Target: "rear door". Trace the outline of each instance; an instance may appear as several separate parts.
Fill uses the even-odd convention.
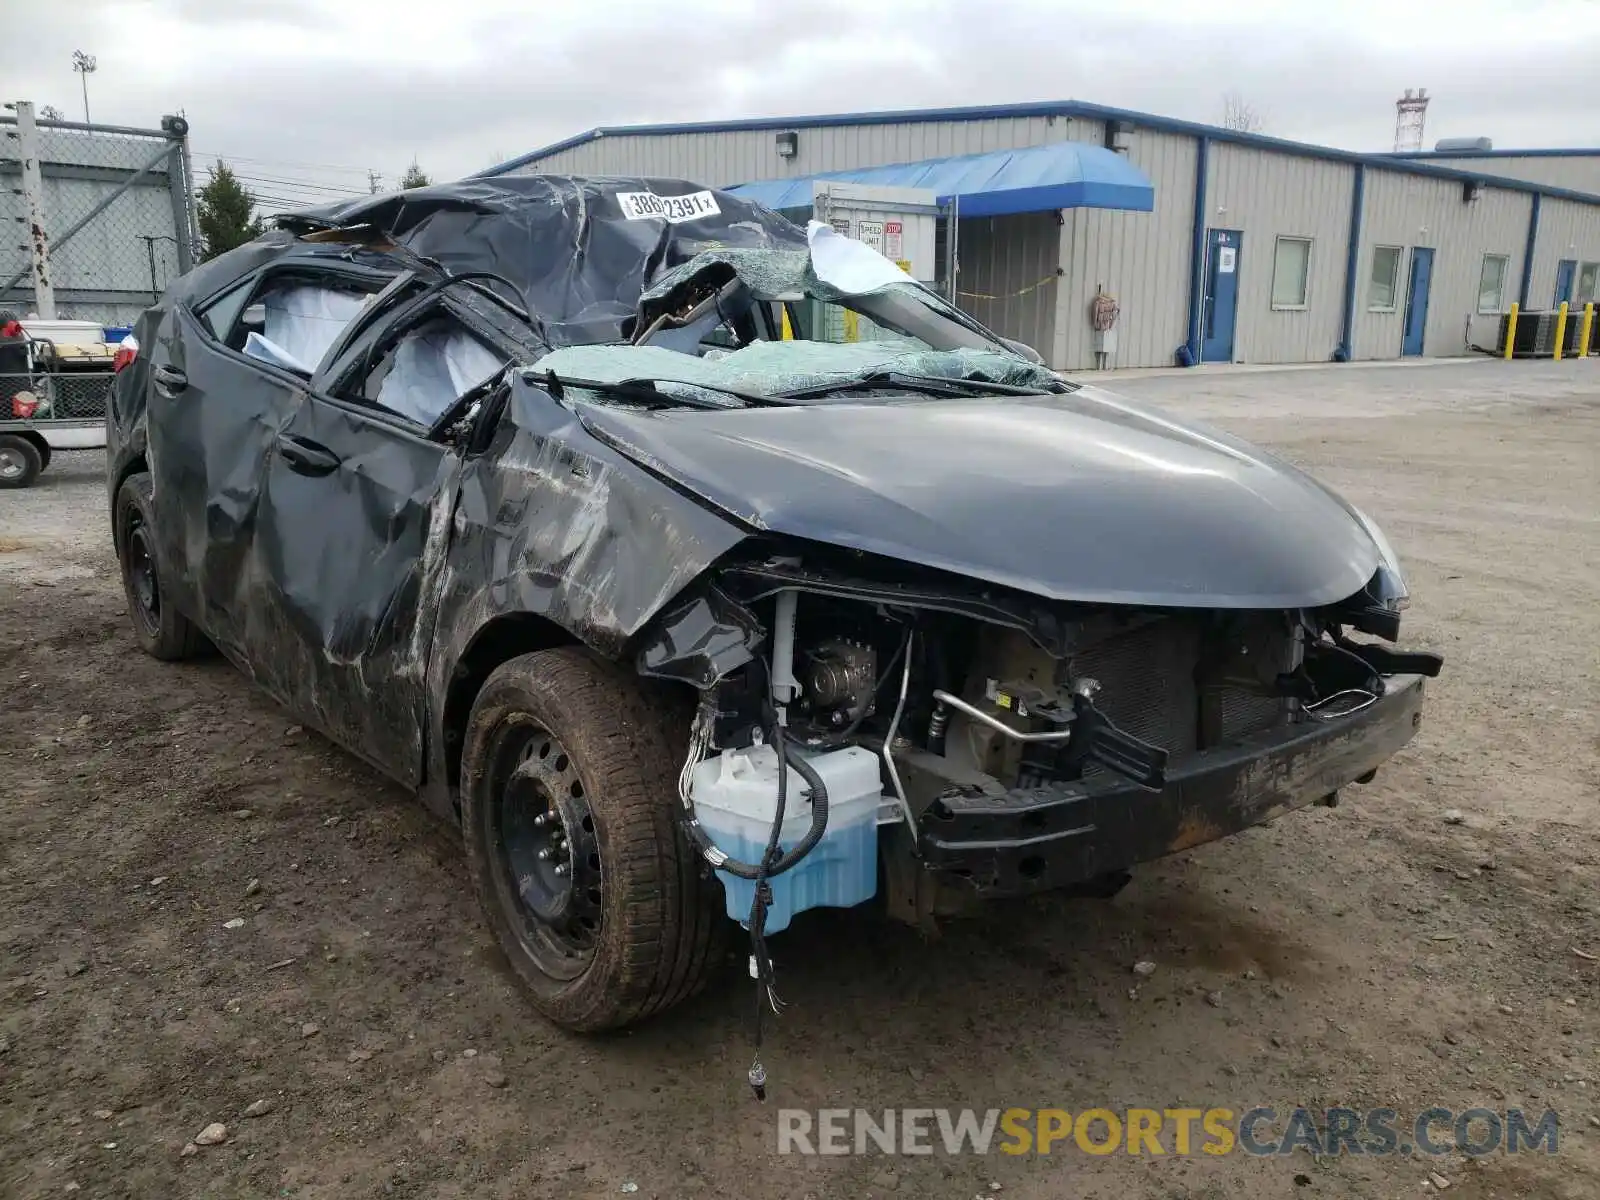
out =
[[[250,560],[255,536],[262,465],[275,447],[278,433],[303,402],[310,374],[291,365],[294,357],[263,355],[250,339],[270,332],[303,354],[314,354],[322,338],[330,344],[344,323],[387,278],[379,273],[294,266],[257,271],[194,305],[175,305],[149,352],[148,438],[160,552],[171,576],[166,590],[178,609],[193,618],[226,655],[253,676],[261,678],[260,664],[250,655]],[[321,316],[309,324],[301,315],[313,309]],[[298,327],[312,332],[297,339],[289,330]]]
[[[387,316],[319,371],[303,402],[277,432],[264,464],[252,574],[254,655],[271,663],[274,689],[307,720],[404,783],[418,783],[422,769],[425,680],[431,625],[451,524],[461,459],[447,436],[462,397],[499,373],[515,353],[467,322],[461,311],[435,298]]]

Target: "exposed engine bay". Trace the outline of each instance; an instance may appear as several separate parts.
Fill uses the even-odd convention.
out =
[[[870,751],[881,769],[874,823],[882,843],[890,911],[913,921],[961,909],[970,900],[1068,885],[1103,894],[1120,886],[1135,855],[1090,875],[1051,856],[1075,839],[1044,814],[1104,793],[1135,809],[1187,763],[1226,747],[1290,736],[1294,728],[1355,714],[1385,695],[1385,675],[1401,670],[1436,673],[1432,655],[1400,655],[1347,635],[1351,628],[1392,634],[1399,617],[1368,593],[1317,611],[1165,610],[1059,605],[948,580],[874,581],[786,558],[726,568],[717,583],[666,621],[667,639],[643,650],[643,672],[691,679],[703,688],[679,795],[692,836],[720,871],[755,879],[759,862],[741,862],[715,843],[694,772],[709,755],[735,756],[762,749],[800,775],[782,820],[786,833],[811,832],[805,819],[795,824],[795,797],[819,792],[810,767],[845,749]],[[965,847],[957,867],[918,860],[958,813],[1017,805],[1039,837],[994,847],[991,871]],[[748,814],[760,829],[776,815],[769,807]],[[743,891],[729,914],[748,922]]]

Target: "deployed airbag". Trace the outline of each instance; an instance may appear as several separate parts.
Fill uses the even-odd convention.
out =
[[[307,285],[296,285],[265,293],[262,301],[265,311],[264,337],[280,355],[286,355],[289,361],[279,365],[302,364],[297,368],[309,376],[342,331],[363,308],[368,299],[366,294]]]
[[[405,335],[399,343],[375,399],[378,404],[429,427],[461,396],[496,375],[504,365],[496,354],[453,321],[435,319]]]

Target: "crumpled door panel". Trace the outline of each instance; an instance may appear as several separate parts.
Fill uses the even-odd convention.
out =
[[[257,674],[247,652],[245,627],[252,602],[249,562],[254,539],[262,469],[281,428],[299,404],[304,391],[293,383],[249,368],[211,346],[193,316],[179,306],[164,325],[151,364],[181,371],[188,381],[181,390],[168,392],[157,382],[148,391],[149,460],[154,480],[157,534],[170,579],[164,583],[179,609],[195,619],[220,650],[250,674]]]

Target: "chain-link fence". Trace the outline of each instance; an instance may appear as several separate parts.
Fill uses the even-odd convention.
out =
[[[54,422],[97,422],[105,420],[113,376],[111,371],[87,371],[62,374],[0,374],[0,423],[8,418],[35,423]]]
[[[113,328],[131,325],[174,276],[188,270],[195,260],[197,239],[186,121],[170,116],[155,130],[34,119],[31,105],[18,101],[0,120],[0,306],[21,315],[92,321]]]

